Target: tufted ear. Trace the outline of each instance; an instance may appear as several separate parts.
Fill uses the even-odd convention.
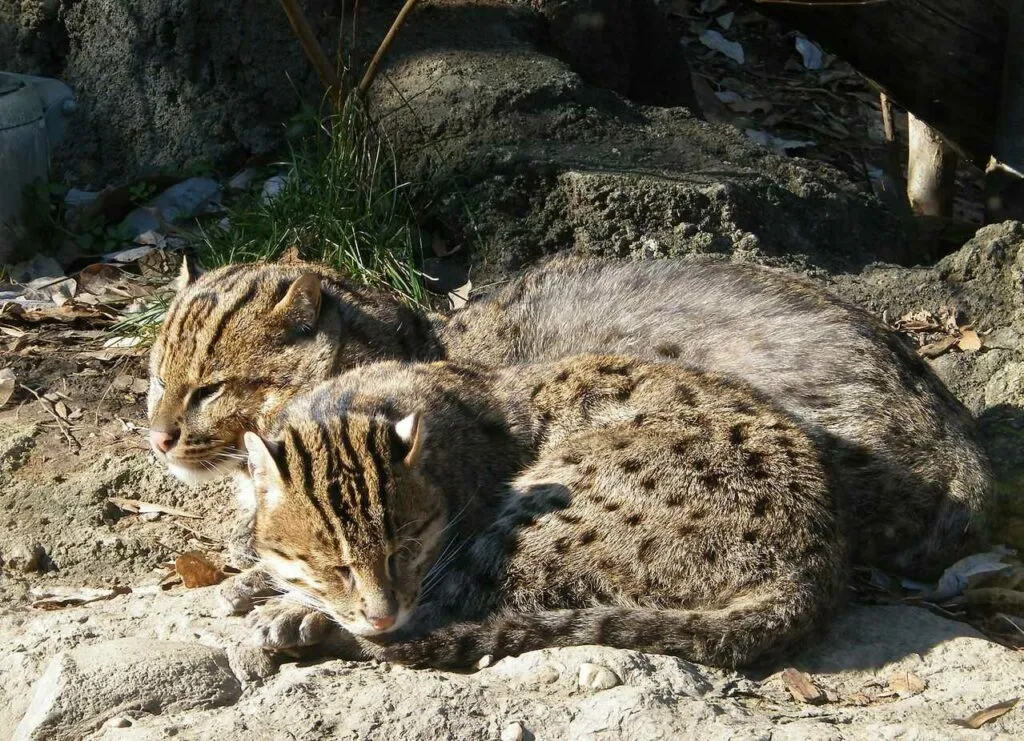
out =
[[[196,281],[202,274],[194,260],[190,260],[187,256],[183,256],[178,276],[173,284],[176,291],[182,290]]]
[[[289,322],[296,326],[309,330],[315,327],[319,314],[322,296],[320,276],[313,273],[305,273],[295,280],[290,286],[285,296],[274,308],[274,312],[287,318]]]
[[[418,413],[412,413],[394,424],[391,429],[392,443],[392,460],[396,462],[400,461],[407,466],[415,465],[421,455],[425,436],[424,426]]]
[[[263,439],[258,435],[252,432],[245,432],[244,441],[248,454],[248,469],[256,490],[258,507],[274,508],[280,502],[283,488],[283,479],[277,462],[271,450],[278,444]]]

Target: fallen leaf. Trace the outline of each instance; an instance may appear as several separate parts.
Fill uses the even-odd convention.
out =
[[[1019,698],[1014,699],[996,704],[977,712],[965,719],[959,719],[951,721],[952,724],[971,729],[979,729],[984,725],[1004,715],[1014,708],[1018,702]]]
[[[21,338],[27,335],[25,331],[12,327],[4,326],[0,325],[0,332],[12,337],[17,338]]]
[[[794,668],[786,668],[781,675],[782,681],[793,697],[799,702],[814,705],[825,704],[828,700],[826,694],[816,687],[807,675]]]
[[[965,352],[971,353],[979,351],[982,346],[982,342],[981,338],[974,330],[968,329],[962,329],[957,345],[959,349]]]
[[[945,570],[938,582],[935,589],[923,595],[928,599],[934,601],[944,601],[962,593],[977,582],[979,578],[987,578],[990,573],[1011,569],[1012,565],[1003,562],[1004,556],[1011,555],[1012,551],[998,545],[992,551],[971,555],[959,560]]]
[[[227,576],[221,569],[213,564],[202,552],[192,551],[183,554],[175,560],[175,571],[181,577],[182,581],[187,588],[196,588],[216,585],[223,581]]]
[[[958,338],[953,336],[946,336],[939,340],[924,346],[918,349],[918,354],[923,357],[928,358],[936,358],[941,356],[958,344]]]
[[[892,675],[888,681],[888,688],[903,698],[911,697],[924,691],[927,687],[927,683],[915,674],[911,672],[899,672]]]
[[[824,68],[824,55],[821,49],[813,42],[803,37],[799,36],[795,40],[795,46],[801,57],[805,68],[811,70],[818,70]]]
[[[0,369],[0,408],[6,405],[12,396],[16,386],[16,378],[14,372],[9,368]]]
[[[117,596],[132,593],[129,587],[120,586],[111,588],[83,588],[52,587],[41,590],[32,589],[29,593],[38,598],[30,604],[34,609],[53,610],[83,605],[93,602],[111,599]]]
[[[712,30],[708,30],[698,36],[700,43],[707,47],[724,55],[738,64],[744,64],[745,58],[743,47],[739,42],[730,41],[717,31]]]
[[[54,410],[62,419],[67,420],[70,414],[70,408],[62,401],[58,401],[54,405]]]
[[[462,309],[468,302],[472,287],[472,283],[467,277],[467,282],[462,286],[456,288],[449,292],[448,296],[451,308],[454,310]]]
[[[106,500],[126,512],[137,514],[157,513],[194,519],[200,519],[201,516],[187,511],[155,503],[146,502],[134,499],[130,499],[114,497],[111,497]]]

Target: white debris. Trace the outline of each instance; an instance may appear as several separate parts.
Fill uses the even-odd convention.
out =
[[[739,64],[743,64],[745,60],[744,50],[740,43],[727,40],[722,34],[714,30],[708,30],[700,35],[699,40],[703,45],[724,55]]]

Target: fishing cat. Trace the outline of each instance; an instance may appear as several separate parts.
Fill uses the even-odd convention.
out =
[[[320,265],[238,264],[200,275],[188,266],[152,350],[149,406],[153,447],[176,475],[191,481],[234,471],[244,483],[242,436],[247,429],[262,433],[292,396],[352,367],[376,360],[466,359],[497,366],[552,360],[585,352],[622,353],[727,375],[748,383],[789,414],[832,456],[840,504],[851,535],[852,559],[927,579],[971,547],[982,530],[992,494],[990,467],[976,439],[973,419],[920,358],[876,319],[802,279],[755,266],[670,260],[627,262],[563,259],[533,270],[448,318],[424,314],[387,297],[356,287]]]
[[[326,613],[349,633],[381,645],[377,656],[422,666],[466,668],[487,654],[495,658],[545,647],[596,643],[673,655],[710,665],[734,667],[767,660],[794,647],[828,619],[845,589],[845,548],[832,489],[817,446],[788,416],[764,402],[742,384],[682,368],[624,357],[590,355],[500,370],[449,362],[426,364],[383,363],[360,368],[325,383],[286,407],[268,440],[245,434],[257,503],[253,540],[262,565],[293,600]]]

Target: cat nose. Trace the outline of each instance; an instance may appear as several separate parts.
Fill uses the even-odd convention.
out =
[[[366,615],[365,618],[370,625],[376,630],[381,631],[386,630],[393,626],[396,620],[395,615],[391,614],[386,615]]]
[[[150,442],[155,451],[166,454],[173,448],[179,436],[179,431],[176,429],[170,431],[155,429],[151,429],[149,435]]]

